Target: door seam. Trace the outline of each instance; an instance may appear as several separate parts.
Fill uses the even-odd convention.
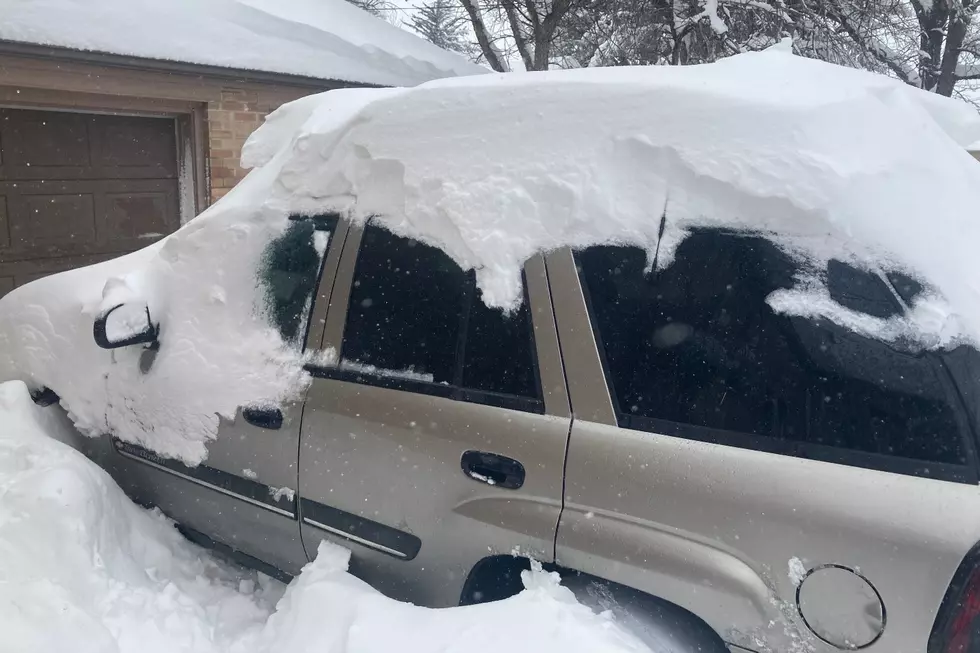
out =
[[[574,416],[570,419],[564,452],[562,470],[561,497],[561,503],[554,533],[553,542],[552,561],[556,564],[558,563],[557,552],[557,543],[566,501],[566,495],[567,469],[570,445],[570,440]]]
[[[303,444],[303,424],[305,416],[306,406],[309,391],[309,387],[304,396],[299,418],[297,445],[296,472],[296,485],[295,508],[297,525],[301,547],[308,562],[313,562],[305,542],[304,535],[303,522],[301,477],[301,459]],[[315,381],[311,380],[311,385]]]
[[[558,327],[558,320],[555,310],[555,300],[552,291],[548,268],[547,259],[543,259],[545,278],[548,294],[552,320],[559,352],[559,363],[561,367],[562,378],[565,385],[566,399],[568,404],[569,422],[564,446],[561,479],[561,486],[560,507],[553,535],[552,550],[552,561],[557,563],[557,543],[566,501],[567,466],[569,454],[571,433],[575,418],[573,410],[562,346],[560,329]]]

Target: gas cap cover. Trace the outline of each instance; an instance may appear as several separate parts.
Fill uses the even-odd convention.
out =
[[[885,607],[878,592],[868,580],[852,569],[837,565],[822,565],[809,571],[797,588],[797,603],[799,612],[805,624],[818,638],[835,647],[844,650],[857,650],[870,646],[882,635],[886,621]]]

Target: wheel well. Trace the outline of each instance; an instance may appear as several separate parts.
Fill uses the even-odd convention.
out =
[[[665,653],[729,653],[728,649],[721,637],[701,618],[684,608],[666,600],[630,587],[575,570],[544,562],[543,569],[559,573],[563,585],[571,589],[579,601],[595,610],[610,610],[619,622],[654,650]],[[485,557],[473,567],[468,575],[460,597],[460,605],[470,605],[504,599],[517,594],[524,588],[520,573],[531,569],[531,561],[527,558],[507,555]]]

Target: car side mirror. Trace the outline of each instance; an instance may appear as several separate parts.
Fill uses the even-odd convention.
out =
[[[114,349],[139,344],[152,344],[157,342],[159,331],[158,326],[153,324],[147,305],[141,302],[120,304],[108,310],[95,321],[93,331],[94,340],[99,347],[106,349]]]

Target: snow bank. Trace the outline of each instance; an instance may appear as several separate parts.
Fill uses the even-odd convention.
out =
[[[888,267],[925,280],[933,290],[902,327],[890,325],[892,333],[920,333],[930,346],[949,345],[963,338],[980,343],[980,270],[972,263],[980,237],[980,167],[963,149],[980,136],[980,116],[968,105],[913,89],[889,78],[771,51],[742,55],[704,66],[603,69],[484,76],[436,81],[414,89],[379,92],[333,93],[282,109],[252,136],[244,160],[245,164],[275,169],[276,181],[269,206],[300,211],[341,210],[362,221],[373,215],[395,232],[414,236],[445,249],[463,268],[474,268],[486,302],[510,310],[520,301],[520,265],[537,251],[602,243],[636,244],[652,252],[659,246],[659,265],[669,265],[673,251],[693,226],[721,226],[764,234],[808,266],[794,302],[785,296],[778,305],[791,313],[822,289],[822,272],[831,257],[867,268]],[[823,302],[825,316],[843,322],[849,318],[832,302]],[[659,239],[660,217],[666,213],[666,233]]]
[[[24,383],[12,382],[0,385],[0,628],[3,633],[3,650],[9,653],[282,653],[388,653],[396,649],[405,653],[495,653],[504,647],[515,653],[637,653],[649,650],[617,626],[608,614],[598,615],[576,602],[555,576],[537,572],[525,574],[526,591],[508,601],[464,608],[430,610],[390,600],[347,573],[348,551],[323,543],[317,557],[286,590],[275,580],[229,566],[184,540],[163,516],[135,507],[102,469],[51,436],[71,426],[58,420],[57,412],[33,406]]]
[[[389,653],[394,650],[410,653],[497,653],[502,649],[532,653],[578,653],[647,652],[648,648],[613,622],[609,613],[596,614],[577,602],[571,591],[561,586],[557,575],[539,571],[523,572],[525,591],[510,599],[483,605],[436,610],[396,602],[380,594],[361,581],[346,573],[350,552],[322,541],[315,562],[307,566],[287,591],[259,641],[258,651],[289,651],[293,653]]]
[[[0,39],[140,57],[296,75],[377,85],[411,85],[446,76],[481,74],[487,70],[340,0],[166,0],[1,0]]]
[[[13,382],[0,385],[0,559],[0,629],[3,633],[3,650],[12,653],[127,653],[210,653],[229,649],[221,643],[259,633],[284,589],[275,581],[223,565],[184,540],[162,515],[141,509],[132,504],[106,473],[70,447],[52,438],[71,426],[57,419],[58,412],[34,406],[23,383]]]

